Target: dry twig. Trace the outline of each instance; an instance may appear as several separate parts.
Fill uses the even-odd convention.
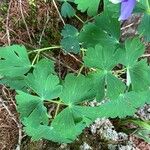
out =
[[[63,24],[64,26],[65,24],[65,22],[62,17],[60,13],[56,3],[55,0],[52,0],[54,6],[61,20]]]
[[[16,120],[16,119],[7,106],[4,102],[0,96],[0,102],[1,104],[7,112],[8,114],[15,123],[17,125],[19,134],[18,139],[18,144],[16,150],[20,150],[21,143],[22,137],[22,128],[21,123]]]
[[[10,0],[7,12],[6,23],[6,32],[8,44],[9,46],[11,43],[10,37],[9,26],[9,20],[10,10],[12,2],[12,0]]]
[[[34,43],[32,41],[32,39],[30,35],[29,29],[24,16],[23,11],[22,4],[22,0],[19,0],[19,5],[21,16],[25,25],[28,35],[30,42],[30,43]]]

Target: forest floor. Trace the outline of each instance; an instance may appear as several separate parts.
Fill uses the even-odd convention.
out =
[[[122,130],[118,124],[118,120],[98,119],[88,128],[86,128],[82,135],[80,135],[76,141],[71,144],[59,144],[51,142],[46,140],[42,140],[37,142],[33,142],[23,131],[16,108],[15,95],[15,91],[10,89],[4,85],[0,85],[0,150],[12,150],[16,149],[27,150],[57,150],[61,149],[68,150],[91,150],[103,150],[108,149],[113,150],[150,150],[150,145],[132,134],[133,133],[122,132]],[[63,24],[58,12],[53,2],[46,3],[42,0],[38,0],[36,6],[33,6],[28,3],[28,0],[22,0],[18,1],[14,0],[0,0],[0,46],[4,46],[14,44],[23,44],[30,50],[49,46],[56,45],[60,42],[61,36],[60,32],[63,27]],[[80,65],[80,56],[76,55],[66,55],[60,51],[56,51],[55,53],[51,53],[45,54],[48,58],[56,62],[56,69],[59,74],[63,79],[68,72],[75,72],[79,69]],[[130,20],[124,23],[122,29],[122,40],[130,36],[130,37],[135,36],[137,26],[139,22],[140,18],[139,16],[133,16]],[[149,120],[150,118],[150,105],[146,105],[138,111],[136,115],[141,118]],[[72,24],[76,27],[80,29],[82,27],[79,21],[75,18],[70,20],[65,18],[65,22]],[[150,54],[150,45],[146,43],[147,49],[147,53],[145,54]],[[84,21],[85,14],[80,16]],[[59,9],[59,4],[57,4],[57,5]]]

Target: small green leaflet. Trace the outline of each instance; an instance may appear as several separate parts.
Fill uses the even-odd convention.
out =
[[[85,127],[85,124],[83,124],[79,122],[76,123],[74,119],[75,119],[73,115],[72,108],[67,107],[66,109],[65,109],[57,115],[57,117],[52,121],[51,125],[57,133],[61,133],[62,138],[63,139],[61,140],[66,139],[70,142],[71,142],[76,139],[78,135],[82,133],[82,131]]]
[[[86,101],[87,100],[91,100],[94,96],[93,94],[94,92],[92,88],[93,84],[92,80],[91,80],[88,78],[82,75],[81,75],[78,77],[76,77],[76,76],[72,74],[68,74],[65,79],[65,83],[63,84],[63,88],[62,92],[60,96],[60,98],[64,103],[69,105],[76,104],[80,102]]]
[[[140,0],[137,4],[136,8],[137,7],[136,9],[141,10],[140,12],[143,12],[149,14],[150,12],[150,1],[148,0]],[[139,11],[138,10],[138,12],[139,12]]]
[[[83,46],[87,48],[90,47],[95,47],[95,45],[100,44],[104,46],[106,45],[106,43],[111,46],[113,45],[117,45],[119,44],[120,34],[120,24],[117,18],[113,18],[109,11],[108,13],[103,13],[99,16],[95,18],[95,23],[91,23],[85,24],[80,32],[79,37],[79,39]],[[108,24],[108,26],[105,25]]]
[[[89,0],[77,0],[73,1],[76,2],[74,3],[78,5],[77,8],[79,10],[82,12],[88,11],[87,12],[87,14],[90,16],[95,16],[97,14],[98,10],[99,4],[101,0],[91,0],[93,1]]]
[[[44,139],[51,140],[55,142],[64,143],[70,143],[74,140],[75,140],[78,135],[81,134],[82,130],[86,127],[81,124],[75,124],[74,119],[72,115],[71,109],[67,108],[65,109],[57,115],[57,116],[52,122],[50,126],[45,125],[33,126],[28,122],[29,124],[24,128],[27,134],[32,137],[33,140],[37,140]]]
[[[147,60],[142,60],[138,62],[134,65],[135,66],[129,67],[129,71],[131,80],[132,88],[135,91],[143,91],[147,90],[150,86],[150,69],[148,65],[147,64]]]
[[[44,139],[51,140],[55,142],[64,143],[70,143],[76,139],[78,135],[82,133],[82,131],[85,127],[90,125],[97,117],[101,117],[103,116],[99,108],[97,107],[91,108],[93,107],[79,106],[71,106],[73,107],[68,107],[61,111],[52,122],[50,126],[42,125],[36,126],[34,127],[30,125],[30,123],[24,128],[27,134],[32,137],[33,140],[39,140],[43,138]]]
[[[104,88],[105,90],[105,74],[101,72],[93,72],[95,73],[91,72],[93,73],[88,74],[88,76],[92,81],[93,79],[94,84],[93,85],[93,89],[95,90],[96,100],[99,101],[100,101],[104,98],[106,90],[105,92]]]
[[[138,28],[139,33],[142,35],[144,35],[144,40],[148,42],[150,42],[150,13],[148,14],[144,14],[144,16],[143,16],[140,24]]]
[[[96,68],[102,70],[100,69],[104,70],[109,71],[112,69],[118,64],[117,59],[115,55],[115,47],[104,46],[104,47],[99,44],[94,47],[96,48],[88,48],[86,54],[85,58],[84,56],[84,61],[85,65],[92,68]]]
[[[127,70],[127,86],[132,85],[132,89],[135,91],[139,91],[148,89],[150,85],[150,79],[149,81],[150,75],[149,73],[150,69],[146,61],[146,60],[137,61],[139,60],[137,59],[141,57],[145,50],[145,47],[143,43],[141,42],[139,38],[132,38],[134,39],[130,39],[126,40],[125,45],[125,49],[120,49],[120,53],[123,53],[119,56],[121,56],[120,63],[126,66]]]
[[[61,41],[61,45],[63,49],[67,52],[71,52],[76,54],[80,52],[80,47],[78,37],[78,33],[79,35],[78,30],[73,26],[68,24],[66,25],[65,25],[63,30],[62,31],[61,36],[62,34],[63,38]]]
[[[93,23],[89,23],[85,25],[84,25],[81,31],[80,32],[79,37],[79,41],[82,43],[83,47],[87,48],[88,47],[94,47],[96,44],[101,43],[103,42],[103,44],[105,43],[103,41],[107,39],[107,37],[106,33],[105,33],[98,27],[94,24]]]
[[[138,30],[141,35],[144,35],[144,39],[147,43],[148,42],[150,41],[150,1],[148,0],[143,0],[142,2],[141,0],[137,6],[137,9],[144,13],[144,15],[142,17],[141,21],[139,25]]]
[[[45,100],[57,98],[61,92],[62,87],[59,84],[60,81],[59,80],[58,76],[52,74],[53,70],[53,63],[51,61],[44,59],[45,60],[41,60],[38,64],[36,64],[32,74],[28,74],[26,78],[26,82],[29,87],[36,93],[41,97],[41,99]]]
[[[118,117],[121,118],[128,116],[130,116],[134,115],[134,113],[138,110],[136,109],[142,106],[146,103],[150,103],[150,98],[146,95],[149,95],[150,91],[147,91],[142,93],[138,92],[140,93],[134,92],[130,92],[122,94],[119,95],[117,99],[112,99],[109,101],[100,106],[99,109],[101,109],[101,111],[105,117],[109,117],[114,118]]]
[[[75,15],[75,11],[73,7],[67,2],[64,2],[61,7],[61,12],[62,16],[66,18],[66,17],[70,17],[69,18],[74,16]]]
[[[26,86],[25,80],[25,76],[18,76],[20,77],[16,77],[10,78],[12,77],[7,77],[0,79],[0,84],[4,84],[8,86],[12,89],[19,90],[25,90],[27,85]]]
[[[97,75],[93,75],[93,80],[95,80],[97,87],[95,87],[98,94],[97,98],[103,97],[105,92],[105,85],[107,85],[107,95],[109,98],[113,98],[118,96],[119,94],[124,92],[125,88],[125,84],[119,79],[112,75],[111,71],[118,63],[118,59],[120,59],[116,57],[115,52],[116,49],[112,47],[111,49],[107,46],[103,47],[100,45],[96,45],[95,48],[91,48],[87,49],[86,55],[84,58],[84,62],[86,66],[97,69],[98,70],[96,74]],[[115,84],[115,87],[112,86]],[[98,100],[100,100],[99,98]]]
[[[120,5],[113,4],[113,3],[108,0],[104,0],[104,12],[111,12],[109,13],[113,16],[111,17],[119,18],[120,13],[119,15],[120,8]]]
[[[31,64],[28,57],[26,49],[24,46],[14,45],[13,46],[1,47],[0,50],[0,75],[3,76],[15,77],[24,75],[26,73],[30,70],[31,66]]]
[[[145,46],[144,45],[140,40],[140,39],[136,37],[137,38],[127,39],[125,42],[125,47],[122,51],[120,48],[120,53],[122,53],[122,55],[120,63],[126,66],[132,66],[137,62],[139,57],[143,55],[141,54],[143,54],[145,50]]]
[[[130,121],[130,122],[138,126],[139,127],[137,131],[135,132],[136,136],[137,136],[142,139],[146,141],[148,143],[150,143],[150,135],[149,137],[150,133],[150,121],[148,120],[134,119],[128,121]]]
[[[37,125],[43,124],[47,125],[48,123],[48,118],[49,118],[48,116],[46,107],[43,104],[43,102],[39,97],[30,95],[21,91],[17,91],[18,95],[16,97],[17,102],[18,106],[17,110],[19,111],[21,119],[25,126],[28,126],[28,121],[30,124],[30,125],[34,127],[35,126],[39,126]]]
[[[114,42],[119,43],[121,33],[120,31],[120,27],[121,29],[120,23],[117,18],[113,17],[112,16],[112,12],[108,11],[104,12],[102,14],[95,18],[95,22],[96,26],[97,26],[111,36],[109,37],[111,38],[115,41],[113,42],[116,43]]]

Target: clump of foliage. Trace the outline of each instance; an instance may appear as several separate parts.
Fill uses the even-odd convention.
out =
[[[33,140],[46,139],[61,143],[69,143],[76,139],[79,134],[97,118],[117,118],[115,117],[124,118],[127,116],[133,116],[137,109],[146,103],[150,103],[150,68],[146,59],[141,58],[145,51],[145,47],[138,36],[134,38],[127,39],[124,43],[120,42],[121,28],[117,13],[118,9],[118,5],[114,5],[107,1],[103,2],[100,0],[90,1],[92,0],[59,0],[62,5],[61,12],[64,17],[70,17],[75,16],[76,11],[72,4],[77,4],[77,9],[83,12],[87,11],[88,16],[93,16],[92,21],[88,21],[83,24],[83,27],[80,31],[73,26],[68,24],[65,25],[61,33],[62,35],[61,46],[42,49],[33,51],[28,53],[24,46],[14,45],[0,48],[0,82],[9,86],[17,91],[16,99],[21,120],[24,126],[25,131]],[[85,67],[89,68],[89,72],[85,75],[81,75],[81,71],[77,74],[67,74],[64,80],[60,79],[54,69],[54,62],[45,58],[39,59],[39,54],[44,50],[54,49],[52,48],[60,48],[67,53],[82,54],[83,56],[83,65],[81,68]],[[149,41],[150,37],[148,33],[150,24],[146,21],[150,18],[149,11],[145,11],[149,8],[145,3],[140,2],[137,6],[136,11],[143,12],[143,7],[145,13],[139,28],[139,32],[145,39]],[[85,102],[89,102],[95,99],[99,102],[105,99],[105,102],[99,106],[92,107],[85,105]],[[55,105],[56,109],[53,115],[49,113],[47,105]],[[99,5],[104,5],[104,11],[97,16]],[[29,54],[38,52],[32,62],[31,62]]]

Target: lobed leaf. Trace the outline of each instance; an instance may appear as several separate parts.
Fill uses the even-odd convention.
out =
[[[80,52],[80,47],[78,37],[78,31],[75,27],[68,24],[64,26],[64,30],[63,28],[61,35],[62,33],[63,39],[61,41],[61,45],[66,52],[71,52],[75,53],[75,54]]]
[[[26,73],[30,70],[31,66],[31,64],[28,57],[26,49],[24,46],[14,45],[10,46],[2,47],[0,49],[0,75],[3,76],[15,77],[24,75]]]
[[[66,17],[70,17],[69,18],[74,16],[75,15],[75,11],[73,7],[67,2],[64,2],[61,7],[61,12],[62,16],[66,18]]]
[[[150,24],[150,11],[149,14],[144,14],[144,15],[141,20],[141,22],[138,28],[139,33],[144,36],[144,40],[147,42],[149,42],[150,40],[150,28],[149,30]]]
[[[36,64],[32,74],[31,73],[27,75],[26,80],[27,85],[36,93],[41,97],[41,99],[45,100],[57,98],[60,94],[62,89],[61,85],[59,84],[60,82],[58,76],[57,76],[51,73],[54,72],[53,68],[53,63],[49,61],[44,59],[45,60],[41,60],[38,64]]]
[[[87,12],[87,14],[90,16],[95,16],[97,14],[98,10],[99,4],[101,0],[92,0],[94,1],[88,0],[74,0],[75,4],[77,4],[77,9],[81,11],[82,12],[88,11]]]
[[[72,74],[68,74],[65,79],[65,81],[63,85],[63,89],[61,95],[60,94],[60,99],[66,104],[70,105],[75,104],[82,102],[86,100],[90,100],[94,97],[93,93],[93,89],[92,88],[93,82],[88,78],[82,75],[81,75],[78,77],[77,77]]]
[[[30,94],[25,93],[21,91],[17,91],[18,95],[17,94],[16,99],[18,106],[18,108],[17,108],[20,114],[21,119],[24,125],[28,126],[28,124],[29,122],[31,126],[35,127],[39,125],[39,124],[43,124],[48,125],[48,121],[49,117],[48,116],[46,107],[43,104],[43,102],[39,97],[30,95]]]

